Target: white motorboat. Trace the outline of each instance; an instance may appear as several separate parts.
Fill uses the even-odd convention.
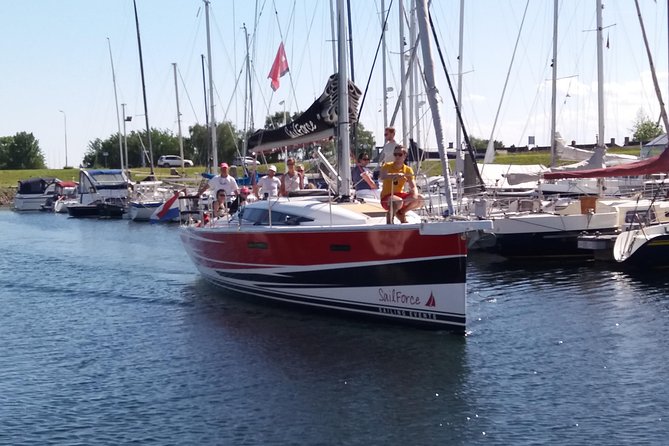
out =
[[[54,196],[55,190],[55,185],[58,180],[57,178],[43,178],[37,177],[18,181],[18,187],[13,204],[13,209],[17,211],[32,211],[41,210],[43,204]]]

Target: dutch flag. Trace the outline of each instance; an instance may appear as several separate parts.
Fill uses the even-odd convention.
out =
[[[150,218],[151,223],[155,223],[167,221],[170,221],[178,217],[180,212],[178,199],[179,197],[179,192],[175,192],[175,194],[169,199],[154,211],[154,212]]]

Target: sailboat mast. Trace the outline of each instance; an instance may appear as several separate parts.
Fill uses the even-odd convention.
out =
[[[210,35],[210,27],[209,12],[210,0],[203,0],[205,4],[206,30],[207,42],[209,87],[210,101],[210,133],[212,152],[212,169],[214,172],[217,165],[218,167],[217,133],[216,135],[216,123],[214,111],[214,101],[213,78],[212,59]]]
[[[461,113],[462,111],[463,69],[463,53],[464,31],[464,0],[460,0],[459,31],[458,62],[458,80],[457,103]],[[462,197],[462,177],[464,173],[464,154],[462,148],[462,131],[457,115],[456,117],[456,154],[455,167],[457,186],[457,196]]]
[[[114,67],[112,54],[110,41],[109,37],[107,37],[110,59],[112,74],[116,112],[118,132],[119,147],[120,167],[122,171],[124,168],[124,162],[123,145],[121,135],[121,127],[120,123],[118,102],[116,80]],[[66,164],[67,166],[67,159]]]
[[[149,123],[148,107],[147,102],[145,83],[141,42],[137,9],[136,4],[136,0],[133,0],[134,10],[135,16],[139,55],[143,97],[145,120],[149,149],[150,172],[153,177],[154,173],[154,165],[152,144],[151,133]],[[144,157],[143,155],[142,160],[144,165]]]
[[[201,66],[203,86],[203,91],[205,114],[205,127],[209,133],[209,114],[207,96],[207,85],[205,71],[205,58],[203,53],[201,56]],[[213,158],[211,147],[210,145],[211,141],[209,138],[206,138],[207,144],[207,159],[205,163],[207,173],[212,173],[212,166],[209,165],[209,160]]]
[[[248,122],[248,117],[249,115],[247,107],[249,102],[250,73],[249,58],[248,31],[244,22],[242,29],[244,30],[245,37],[246,53],[246,60],[245,69],[246,73],[244,79],[245,84],[244,105],[244,110],[243,125],[244,135],[243,140],[242,155],[245,156],[247,155],[248,147],[248,129],[249,131]]]
[[[383,99],[383,122],[384,128],[388,126],[388,121],[387,90],[387,71],[386,73],[387,66],[386,55],[387,51],[386,44],[386,17],[385,0],[381,0],[381,15],[382,37],[382,77]]]
[[[554,0],[553,34],[553,46],[552,69],[552,82],[551,87],[552,91],[551,106],[551,128],[550,132],[551,154],[551,167],[555,167],[557,162],[556,145],[556,126],[557,92],[556,84],[557,80],[557,48],[558,26],[558,0]]]
[[[438,149],[440,155],[444,180],[444,185],[446,196],[449,215],[453,215],[454,211],[452,191],[450,185],[449,165],[448,164],[445,151],[441,112],[439,108],[438,94],[438,90],[435,83],[434,66],[429,37],[427,0],[418,0],[416,9],[423,60],[424,71],[426,90],[426,95],[430,106]]]
[[[406,96],[405,89],[407,77],[405,62],[405,45],[404,22],[405,9],[404,6],[404,0],[398,0],[399,16],[399,31],[400,47],[399,51],[400,61],[401,83],[402,87],[400,100],[401,108],[402,134],[401,145],[407,146],[408,124],[405,95]]]
[[[180,115],[181,117],[179,102],[179,95],[177,77],[177,64],[173,63],[174,78],[175,86],[176,106],[177,114],[178,134],[180,151],[180,155],[182,163],[182,172],[185,168],[184,163],[184,158],[183,143],[181,123]]]
[[[604,146],[604,96],[603,73],[603,36],[602,13],[603,6],[601,0],[597,0],[596,22],[597,26],[597,65],[598,87],[598,134],[597,145],[601,147]]]
[[[350,195],[351,174],[350,169],[350,139],[348,93],[348,69],[346,45],[347,27],[347,14],[344,0],[337,0],[338,40],[338,134],[339,140],[337,158],[338,172],[340,179],[338,186],[338,193],[342,199],[342,201],[346,201]]]
[[[635,0],[635,4],[638,16],[643,38],[648,58],[655,91],[660,105],[660,113],[665,129],[665,133],[669,131],[669,121],[661,93],[651,52],[649,46],[638,0]]]

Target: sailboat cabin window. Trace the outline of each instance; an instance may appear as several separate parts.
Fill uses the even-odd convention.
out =
[[[240,213],[240,217],[244,223],[256,225],[270,225],[270,214],[271,216],[271,225],[298,225],[305,222],[311,222],[313,219],[301,216],[293,215],[281,212],[275,211],[270,212],[266,209],[253,209],[245,208]]]

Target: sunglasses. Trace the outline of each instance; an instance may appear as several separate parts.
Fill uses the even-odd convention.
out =
[[[393,155],[396,157],[400,157],[404,155],[403,153],[394,153]]]
[[[288,166],[290,166],[294,165],[294,163],[287,163]]]

